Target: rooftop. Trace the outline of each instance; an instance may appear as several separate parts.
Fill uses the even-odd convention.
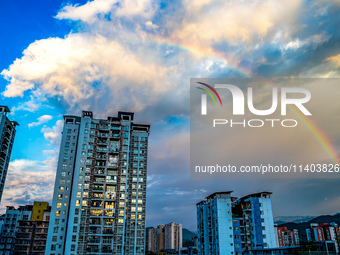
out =
[[[4,111],[10,113],[10,109],[6,106],[2,105],[0,105],[0,108],[4,108]]]

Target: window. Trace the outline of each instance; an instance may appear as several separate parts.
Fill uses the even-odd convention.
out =
[[[56,242],[57,240],[57,236],[53,236],[52,238],[52,242]]]
[[[54,251],[56,250],[56,245],[54,244],[51,245],[51,250]]]
[[[58,227],[54,227],[53,232],[54,233],[58,233]]]
[[[61,179],[60,182],[61,185],[64,185],[65,183],[65,179]]]
[[[62,204],[60,201],[58,204],[57,202],[57,208],[61,208]]]
[[[76,242],[77,238],[77,236],[76,235],[72,235],[72,242]]]
[[[59,187],[59,192],[63,192],[64,191],[64,187],[62,186]]]
[[[76,233],[77,231],[77,226],[73,226],[73,232]]]
[[[56,212],[56,216],[60,216],[61,212],[62,211],[58,210]]]
[[[76,206],[80,206],[80,200],[76,200]]]

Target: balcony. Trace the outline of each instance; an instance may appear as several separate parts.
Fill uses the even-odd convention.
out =
[[[97,147],[96,150],[96,152],[107,152],[108,151],[107,147]]]
[[[106,126],[101,125],[97,128],[100,130],[105,131],[109,131],[109,127],[105,125]]]
[[[88,245],[99,244],[101,243],[101,240],[98,238],[93,239],[95,238],[89,238],[88,243]]]
[[[111,137],[109,138],[114,139],[120,139],[120,134],[118,133],[113,133]]]
[[[98,145],[107,145],[107,139],[98,139],[97,142]]]
[[[88,247],[86,251],[88,252],[86,253],[99,253],[100,251],[100,249],[99,248],[89,247]]]
[[[106,170],[104,169],[95,169],[94,172],[95,175],[106,175]]]
[[[103,231],[103,235],[113,235],[113,230],[111,229],[104,229]]]

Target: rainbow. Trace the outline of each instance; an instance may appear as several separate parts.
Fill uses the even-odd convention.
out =
[[[172,47],[198,55],[202,57],[210,58],[216,61],[221,62],[226,65],[231,69],[236,72],[241,76],[245,78],[251,78],[252,76],[251,71],[241,67],[239,64],[233,64],[226,60],[226,58],[220,54],[208,48],[205,49],[188,43],[182,44],[171,38],[166,38],[154,37],[152,42],[154,42]],[[307,127],[322,147],[323,149],[331,158],[336,164],[340,164],[340,160],[337,151],[334,146],[326,135],[323,131],[311,118],[304,115],[301,112],[290,105],[287,106],[293,114]],[[269,87],[266,84],[265,87]]]
[[[321,128],[317,126],[317,125],[312,119],[301,113],[295,106],[293,107],[289,105],[288,107],[293,114],[299,119],[302,121],[302,122],[312,133],[323,148],[324,150],[336,164],[340,164],[339,156],[336,149],[335,148],[328,137],[326,135]]]
[[[185,43],[180,43],[176,40],[169,38],[162,38],[156,36],[152,38],[151,42],[167,46],[178,49],[183,51],[188,52],[196,56],[208,58],[216,61],[228,66],[228,68],[234,71],[242,77],[247,78],[251,77],[251,71],[246,69],[247,68],[242,67],[237,63],[232,63],[232,61],[227,61],[227,59],[223,55],[216,52],[209,48],[204,48],[193,45],[195,44]]]

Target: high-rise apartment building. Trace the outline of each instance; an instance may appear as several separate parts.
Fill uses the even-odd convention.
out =
[[[147,250],[153,252],[160,252],[163,250],[172,250],[177,252],[180,247],[181,249],[182,245],[182,223],[177,224],[173,222],[166,224],[157,226],[157,228],[148,228],[148,238]]]
[[[165,241],[165,249],[172,249],[176,251],[177,253],[178,249],[178,248],[182,247],[182,223],[177,224],[173,222],[170,223],[166,224],[165,225],[165,229],[164,233]]]
[[[57,255],[68,254],[72,255],[79,254],[114,254],[135,255],[145,253],[145,213],[146,191],[147,163],[148,140],[150,125],[137,124],[133,122],[134,114],[127,112],[118,112],[118,117],[109,117],[105,119],[94,119],[92,112],[83,111],[82,116],[74,116],[68,115],[64,116],[64,124],[56,176],[51,215],[51,222],[48,233],[48,239],[46,249],[46,254]]]
[[[247,252],[267,249],[276,248],[275,232],[273,218],[270,195],[272,193],[264,192],[249,195],[238,199],[231,196],[231,191],[226,192],[217,192],[212,194],[202,201],[197,204],[198,244],[199,254],[230,254],[241,255]]]
[[[15,128],[19,124],[15,121],[10,121],[7,116],[7,114],[11,112],[7,106],[0,106],[0,132],[1,136],[0,141],[0,202],[2,201],[1,200],[5,183],[8,167],[12,150],[14,139],[16,132]]]

